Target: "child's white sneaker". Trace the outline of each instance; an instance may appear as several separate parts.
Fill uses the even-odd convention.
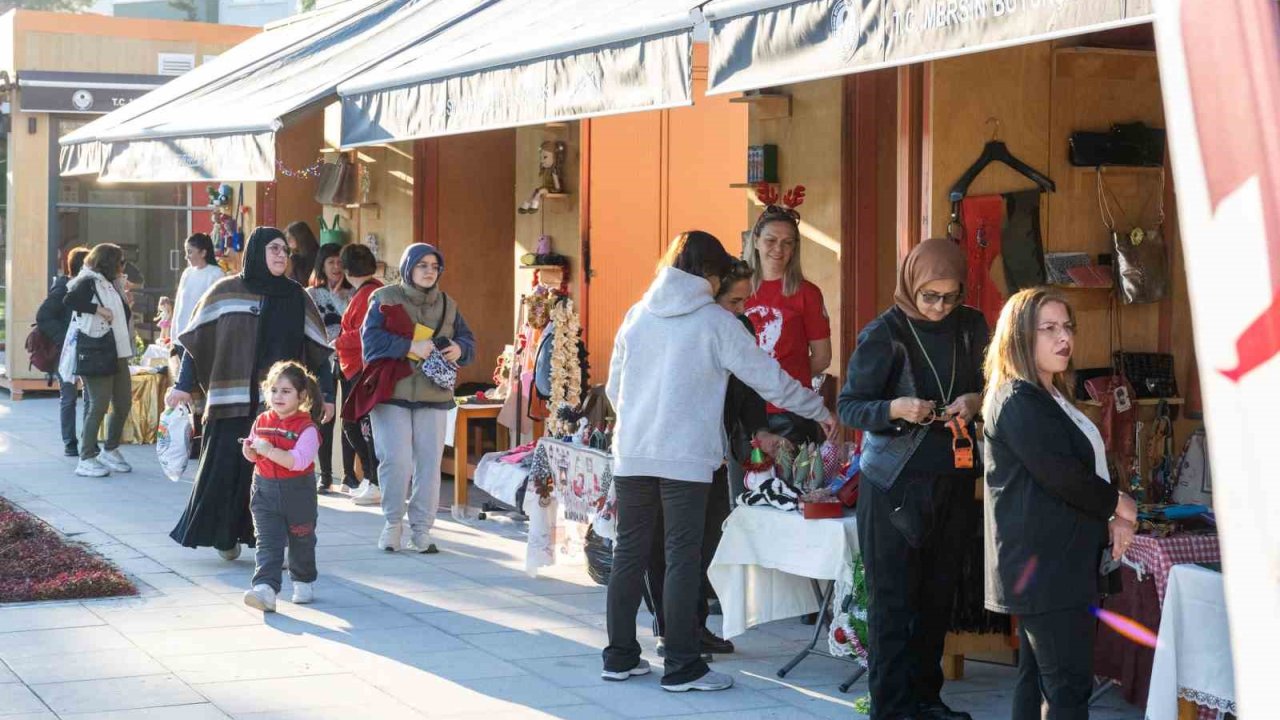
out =
[[[314,592],[312,583],[295,581],[293,585],[292,603],[297,604],[311,604],[314,600]]]
[[[265,612],[274,612],[276,609],[276,599],[277,593],[269,586],[264,584],[255,585],[251,590],[245,592],[243,598],[246,605]]]

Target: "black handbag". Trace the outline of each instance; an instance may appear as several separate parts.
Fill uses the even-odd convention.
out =
[[[1070,163],[1075,166],[1092,167],[1107,165],[1161,167],[1164,163],[1165,133],[1163,129],[1147,127],[1143,122],[1113,125],[1108,132],[1075,132],[1069,137]]]
[[[82,332],[77,332],[76,345],[76,375],[84,377],[96,377],[113,375],[117,368],[117,352],[113,329],[109,326],[107,332],[99,337],[94,337]],[[99,305],[103,305],[102,300],[95,286],[94,293],[98,300]]]
[[[1170,354],[1162,353],[1129,352],[1117,351],[1114,356],[1116,367],[1121,369],[1134,389],[1134,394],[1139,398],[1168,398],[1177,397],[1178,392],[1174,368],[1174,357]]]

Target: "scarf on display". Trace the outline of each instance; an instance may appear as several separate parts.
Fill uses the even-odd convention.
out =
[[[925,321],[929,319],[918,310],[916,298],[921,289],[928,283],[939,280],[954,280],[963,284],[966,280],[966,262],[963,252],[956,243],[948,239],[933,239],[922,242],[914,248],[903,263],[899,275],[894,296],[895,305],[912,320]]]

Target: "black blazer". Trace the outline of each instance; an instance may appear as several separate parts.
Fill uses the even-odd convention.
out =
[[[1090,441],[1045,389],[1022,380],[997,389],[985,421],[985,507],[986,608],[997,612],[1021,615],[1076,608],[1095,603],[1099,592],[1099,564],[1102,550],[1107,543],[1107,523],[1118,502],[1118,489],[1095,473],[1095,455]]]

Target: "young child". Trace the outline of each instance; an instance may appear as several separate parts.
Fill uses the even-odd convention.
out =
[[[160,330],[160,337],[162,344],[169,344],[171,340],[171,329],[173,313],[173,301],[168,296],[162,296],[158,302],[158,313],[155,320]]]
[[[263,385],[262,394],[270,409],[258,416],[248,437],[243,442],[243,456],[255,464],[250,504],[257,540],[256,569],[251,588],[243,597],[247,605],[266,612],[274,612],[281,585],[282,567],[287,545],[289,570],[294,586],[292,600],[296,605],[313,602],[312,584],[317,576],[315,559],[317,508],[316,482],[312,468],[321,443],[317,427],[320,423],[321,395],[315,378],[299,363],[283,360],[272,367]]]

